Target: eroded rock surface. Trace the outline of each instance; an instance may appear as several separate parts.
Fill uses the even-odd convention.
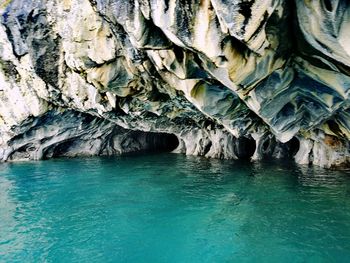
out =
[[[275,0],[228,1],[216,0],[187,1],[141,0],[13,0],[3,3],[0,36],[0,160],[38,159],[62,156],[121,154],[125,152],[157,149],[216,158],[237,158],[258,160],[265,158],[294,158],[298,163],[324,166],[347,165],[350,161],[350,3],[346,0],[299,1]]]

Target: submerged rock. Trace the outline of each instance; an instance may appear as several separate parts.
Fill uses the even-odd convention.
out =
[[[63,156],[120,154],[126,152],[157,149],[216,158],[250,158],[256,160],[267,158],[293,158],[300,164],[314,164],[327,167],[348,164],[350,160],[350,33],[350,5],[347,0],[327,1],[225,1],[217,0],[187,1],[139,0],[41,0],[35,1],[11,0],[1,5],[0,46],[0,160],[37,159]]]

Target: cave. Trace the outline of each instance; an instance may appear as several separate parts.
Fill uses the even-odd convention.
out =
[[[256,143],[254,139],[250,137],[251,138],[244,137],[240,137],[236,140],[235,147],[235,153],[238,158],[243,160],[247,160],[251,158],[253,155],[255,151],[256,147]]]
[[[124,153],[122,154],[147,153],[154,153],[171,152],[177,148],[179,144],[179,141],[176,135],[168,133],[160,133],[136,131],[130,131],[127,133],[119,135],[123,138],[122,143],[114,150],[110,140],[114,137],[108,137],[101,146],[101,148],[89,149],[99,155],[105,153],[112,154]],[[78,138],[74,138],[59,143],[52,146],[45,150],[44,155],[45,159],[63,156],[68,156],[71,154],[75,154],[76,147],[80,148],[86,145],[92,146],[92,141],[85,141]],[[91,154],[88,149],[87,155]]]
[[[44,153],[44,157],[45,159],[61,157],[61,156],[65,156],[68,152],[69,153],[73,145],[77,143],[76,140],[72,139],[70,139],[65,141],[58,143],[60,144],[55,144],[51,147],[48,148]]]
[[[287,148],[288,152],[288,156],[290,157],[294,157],[297,153],[299,151],[300,145],[299,139],[298,139],[295,137],[294,137],[286,143]]]
[[[167,133],[159,133],[151,132],[147,133],[143,132],[136,132],[133,136],[135,140],[139,143],[141,152],[156,152],[154,153],[163,152],[171,152],[176,149],[179,145],[179,141],[177,136],[173,134]]]
[[[323,3],[324,1],[324,5],[326,9],[328,12],[332,12],[333,11],[333,7],[332,6],[331,0],[324,0]]]
[[[344,136],[344,135],[341,130],[338,124],[333,120],[328,120],[326,123],[331,131],[332,132],[336,135],[340,136],[340,137]]]
[[[269,140],[265,140],[262,146],[263,153],[264,151],[265,153],[268,149],[270,145],[270,144]]]

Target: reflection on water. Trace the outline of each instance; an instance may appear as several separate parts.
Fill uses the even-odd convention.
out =
[[[334,171],[279,162],[257,163],[226,161],[171,154],[112,158],[63,159],[41,162],[0,164],[0,262],[39,262],[43,261],[74,262],[260,262],[346,262],[350,260],[350,174],[348,170]]]

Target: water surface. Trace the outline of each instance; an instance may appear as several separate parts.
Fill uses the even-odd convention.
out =
[[[251,163],[216,160],[172,154],[110,158],[63,159],[38,162],[0,164],[0,262],[202,262],[350,262],[350,171],[329,171],[318,168],[309,168],[283,163]]]

